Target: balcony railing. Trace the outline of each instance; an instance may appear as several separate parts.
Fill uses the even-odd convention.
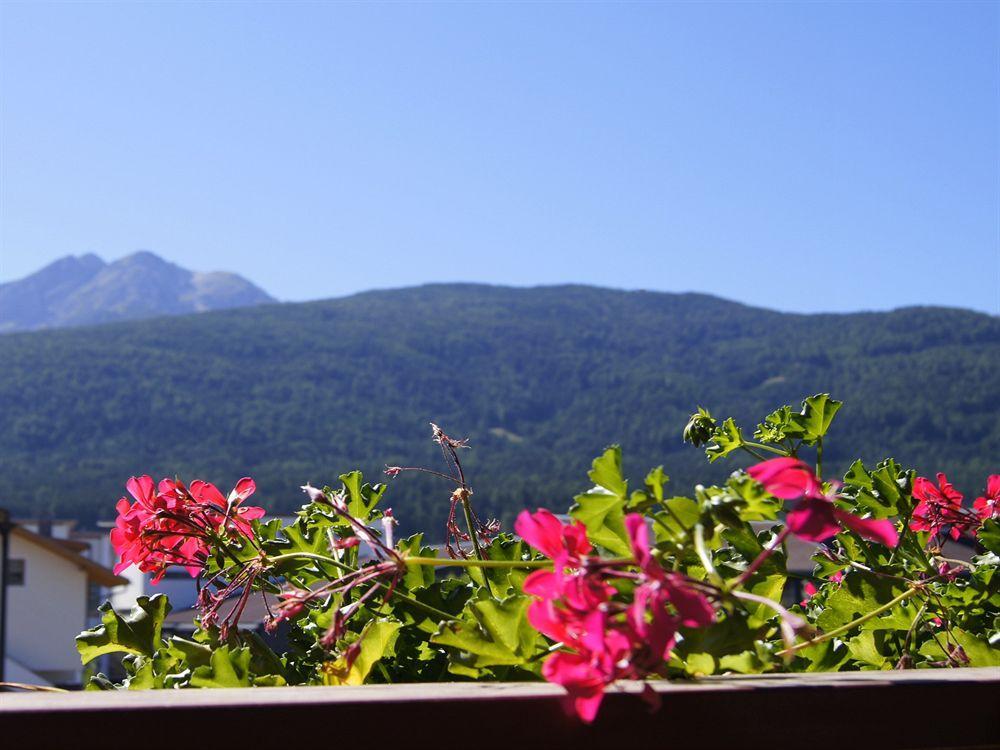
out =
[[[543,683],[456,683],[350,687],[300,687],[211,690],[0,694],[0,747],[21,750],[32,748],[182,748],[186,747],[239,748],[468,748],[472,750],[528,748],[726,748],[891,749],[1000,747],[1000,669],[955,669],[713,678],[695,681],[650,683],[663,700],[661,710],[652,713],[640,698],[641,683],[621,684],[607,696],[595,723],[587,727],[561,710],[562,689]]]

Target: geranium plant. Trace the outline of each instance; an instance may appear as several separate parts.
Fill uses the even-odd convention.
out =
[[[719,486],[697,486],[691,495],[672,495],[662,466],[631,487],[623,475],[620,449],[613,445],[592,463],[593,488],[577,496],[564,517],[542,508],[521,512],[510,532],[478,518],[460,456],[466,444],[432,425],[432,436],[442,449],[447,468],[386,467],[391,482],[417,470],[438,476],[450,492],[443,556],[418,535],[396,540],[394,513],[385,506],[386,484],[366,484],[358,471],[341,475],[339,487],[303,487],[307,500],[291,524],[267,519],[262,508],[244,504],[256,488],[251,478],[241,479],[227,497],[208,482],[130,478],[111,537],[123,568],[133,564],[159,578],[170,565],[183,567],[199,580],[198,617],[192,639],[162,635],[167,597],[141,597],[128,615],[102,607],[103,624],[78,636],[78,649],[85,664],[106,653],[124,653],[121,683],[97,674],[88,685],[94,689],[386,683],[455,680],[547,680],[565,687],[568,706],[584,721],[594,720],[606,687],[618,680],[701,676],[710,674],[999,665],[1000,581],[1000,475],[985,478],[984,494],[968,506],[942,473],[933,483],[889,459],[871,467],[855,461],[841,481],[823,477],[823,441],[842,404],[822,394],[772,412],[748,439],[732,418],[719,422],[700,408],[684,429],[684,440],[705,449],[710,462],[743,453],[755,462]],[[791,603],[785,544],[790,535],[820,544],[804,601]],[[249,598],[262,597],[269,613],[265,630],[282,632],[283,649],[239,625]],[[948,556],[945,543],[965,536],[975,547],[970,561]],[[654,706],[657,694],[648,689],[643,695]]]

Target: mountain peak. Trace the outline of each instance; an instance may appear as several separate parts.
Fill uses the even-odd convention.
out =
[[[236,274],[220,272],[202,273],[187,270],[147,250],[140,250],[109,264],[93,253],[60,258],[26,278],[0,285],[0,333],[41,328],[73,326],[254,305],[275,302],[267,293]]]

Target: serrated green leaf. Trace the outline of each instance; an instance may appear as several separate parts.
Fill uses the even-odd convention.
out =
[[[625,500],[628,494],[627,483],[622,474],[622,458],[620,445],[612,445],[606,449],[602,455],[593,461],[591,470],[588,475],[595,485]]]
[[[952,628],[950,632],[951,639],[960,646],[969,659],[968,667],[1000,667],[1000,648],[964,630]],[[947,657],[938,641],[939,639],[943,643],[946,639],[943,632],[937,640],[932,639],[924,643],[919,650],[921,654],[937,660],[945,660]]]
[[[710,442],[706,445],[706,453],[711,463],[737,450],[745,443],[740,429],[732,418],[727,418],[723,423],[715,429]]]
[[[879,669],[887,668],[888,664],[887,658],[881,654],[876,641],[876,634],[871,631],[863,631],[857,636],[846,642],[847,648],[851,658],[865,665]]]
[[[889,602],[903,591],[893,582],[856,571],[852,571],[843,578],[839,588],[830,594],[822,611],[815,622],[825,632],[841,627]]]
[[[209,664],[198,667],[193,671],[190,681],[191,687],[204,688],[221,688],[248,687],[252,685],[252,679],[250,673],[250,666],[251,654],[249,648],[241,647],[232,649],[228,646],[221,646],[214,649],[210,658]]]
[[[115,612],[108,601],[100,606],[102,624],[80,634],[75,640],[83,665],[104,654],[120,652],[137,655],[151,656],[162,646],[161,633],[163,620],[171,608],[167,597],[161,593],[151,597],[139,596],[135,605],[128,615],[122,616]]]
[[[339,476],[348,497],[348,512],[363,523],[367,523],[372,511],[378,503],[386,488],[385,485],[378,484],[374,486],[363,483],[363,477],[360,471],[356,470]]]
[[[460,620],[444,623],[436,634],[431,638],[431,642],[452,649],[452,659],[466,669],[505,665],[523,665],[543,644],[542,637],[528,622],[526,614],[532,598],[521,595],[513,595],[501,601],[488,598],[478,599],[470,601]]]
[[[624,524],[623,498],[596,486],[592,491],[578,495],[574,498],[575,503],[570,510],[570,516],[583,523],[586,528],[588,537],[591,542],[617,555],[627,555],[631,553]]]
[[[812,445],[825,436],[835,416],[842,406],[842,402],[830,398],[829,394],[821,393],[803,400],[801,412],[789,414],[787,423],[784,427],[785,436],[802,440],[805,444]]]
[[[360,650],[349,670],[342,658],[326,666],[324,670],[324,683],[328,685],[361,685],[366,681],[373,668],[382,658],[392,657],[402,623],[384,618],[371,621],[364,628],[359,638]]]

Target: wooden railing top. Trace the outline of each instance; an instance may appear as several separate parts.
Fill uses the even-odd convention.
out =
[[[562,711],[562,688],[544,683],[460,683],[199,690],[0,694],[0,747],[6,736],[18,736],[17,748],[52,747],[128,747],[120,738],[137,737],[136,748],[185,747],[203,730],[234,743],[228,746],[293,746],[288,733],[321,731],[340,747],[385,736],[401,747],[533,748],[543,740],[553,749],[571,742],[583,747],[730,747],[736,750],[761,746],[889,750],[893,748],[1000,747],[1000,668],[749,676],[649,683],[662,699],[662,709],[652,713],[638,696],[644,683],[624,682],[611,690],[594,725],[585,726]],[[97,741],[102,737],[119,738],[110,746]]]

